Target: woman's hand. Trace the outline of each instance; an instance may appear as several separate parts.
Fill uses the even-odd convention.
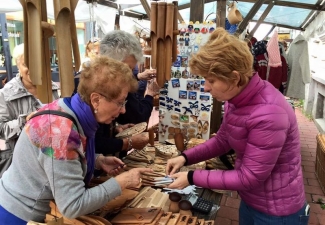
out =
[[[126,188],[133,187],[138,187],[142,180],[141,177],[142,173],[148,172],[146,173],[152,173],[153,171],[152,169],[148,168],[134,168],[115,177],[115,178],[120,185],[122,190]]]
[[[102,155],[99,155],[96,159],[95,164],[95,168],[101,169],[108,173],[109,175],[114,176],[119,174],[125,170],[122,169],[126,166],[125,165],[121,160],[116,157],[108,156],[106,157]]]
[[[144,72],[140,73],[139,72],[137,76],[138,80],[150,80],[155,77],[156,77],[156,69],[146,69]]]
[[[155,95],[159,94],[160,87],[159,86],[155,80],[151,80],[153,81],[148,81],[148,83],[145,95],[149,95],[154,97]]]
[[[184,157],[185,156],[179,156],[168,160],[167,162],[166,171],[166,175],[172,175],[176,173],[185,163],[186,161]]]
[[[125,125],[120,125],[115,128],[116,132],[119,133],[126,129],[134,126],[134,124],[123,124]]]
[[[188,181],[187,174],[188,176],[188,172],[180,172],[170,176],[171,178],[175,179],[174,182],[167,186],[169,187],[166,188],[175,189],[182,189],[190,185]]]

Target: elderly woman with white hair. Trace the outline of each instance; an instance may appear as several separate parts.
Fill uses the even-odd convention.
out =
[[[41,108],[42,104],[38,98],[37,88],[32,82],[30,78],[29,70],[26,65],[24,59],[24,44],[20,44],[15,47],[13,54],[13,56],[16,62],[19,72],[16,77],[9,81],[0,91],[0,138],[5,140],[5,149],[0,149],[0,178],[4,171],[10,166],[15,145],[29,115],[40,108]],[[58,86],[52,82],[52,98],[54,100],[59,98],[58,91]]]

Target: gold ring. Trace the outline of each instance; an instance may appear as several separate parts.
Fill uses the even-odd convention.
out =
[[[142,178],[140,178],[139,183],[143,182],[142,181]]]

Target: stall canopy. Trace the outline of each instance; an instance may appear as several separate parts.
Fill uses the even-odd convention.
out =
[[[309,24],[317,16],[320,11],[325,11],[325,6],[324,4],[325,0],[275,0],[265,0],[263,5],[259,9],[251,20],[252,21],[257,21],[261,16],[270,3],[274,5],[264,20],[263,23],[271,24],[277,26],[291,29],[304,30]],[[238,8],[244,17],[246,17],[255,4],[260,1],[252,0],[245,0],[241,1],[236,1]],[[217,1],[205,0],[204,17],[208,19],[212,19],[215,15],[217,7]],[[190,0],[178,0],[178,7],[182,16],[185,21],[189,21],[190,11]],[[139,14],[144,18],[146,18],[146,11],[142,5],[139,5],[128,9],[129,12]],[[150,1],[147,2],[150,4]]]
[[[304,30],[316,17],[321,11],[325,11],[325,0],[256,0],[244,0],[240,1],[236,1],[238,8],[244,17],[248,15],[251,9],[260,2],[264,2],[251,19],[249,20],[253,22],[258,21],[267,8],[272,4],[271,9],[263,21],[264,24],[269,24],[280,27],[299,30]],[[150,5],[151,0],[135,0],[131,1],[127,0],[93,0],[88,2],[98,2],[97,10],[104,8],[111,8],[115,9],[117,14],[123,15],[140,19],[147,19],[149,18],[146,12],[144,5]],[[75,13],[76,21],[79,22],[84,22],[89,21],[89,10],[87,1],[83,0],[79,0]],[[217,1],[205,0],[204,11],[204,19],[208,20],[216,18]],[[6,2],[6,4],[1,4],[0,13],[16,11],[22,10],[19,0],[0,0],[2,3]],[[178,7],[182,17],[185,22],[189,22],[190,10],[190,4],[191,0],[178,0]],[[49,18],[51,15],[53,5],[52,0],[47,0],[47,3]],[[114,16],[114,13],[106,13],[106,15],[113,14]],[[228,1],[229,3],[233,1]]]
[[[306,28],[314,21],[313,25],[314,27],[316,17],[322,17],[322,15],[318,16],[321,12],[325,11],[325,0],[241,0],[237,1],[237,6],[243,16],[249,20],[249,22],[254,22],[268,24],[274,27],[279,27],[309,32]],[[90,20],[89,5],[87,2],[96,2],[98,3],[94,13],[95,17],[94,19],[105,33],[114,28],[115,15],[118,15],[132,18],[136,18],[140,20],[150,20],[146,12],[150,12],[150,0],[87,0],[79,0],[75,13],[76,22],[86,22]],[[217,5],[219,1],[204,0],[204,20],[218,19],[216,16]],[[22,10],[19,0],[0,0],[0,13],[18,11]],[[182,21],[189,22],[191,0],[178,0],[178,7]],[[47,0],[47,10],[49,18],[53,19],[53,0]],[[318,23],[317,27],[312,29],[313,30],[322,25]],[[247,26],[247,24],[242,24],[242,28]],[[228,4],[234,1],[227,0]],[[105,23],[110,23],[109,25]]]

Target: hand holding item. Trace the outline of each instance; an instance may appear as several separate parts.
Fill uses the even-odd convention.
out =
[[[146,69],[144,72],[140,73],[139,72],[137,76],[139,80],[150,80],[155,77],[156,77],[156,69]]]
[[[174,179],[174,181],[166,188],[175,189],[182,189],[190,185],[187,178],[188,172],[181,172],[174,174],[169,177]]]
[[[148,81],[148,83],[146,91],[146,95],[154,96],[158,94],[159,92],[160,87],[159,86],[156,81],[157,80],[150,80],[152,81]]]
[[[142,173],[152,173],[153,171],[152,169],[148,168],[134,168],[115,177],[115,178],[120,185],[122,190],[126,188],[135,187],[137,187],[142,181],[142,177],[141,179]]]
[[[186,161],[184,157],[185,156],[180,156],[170,159],[167,161],[166,172],[167,175],[172,175],[176,173],[185,163]]]
[[[114,176],[122,172],[124,167],[125,167],[124,163],[119,159],[116,157],[108,156],[106,157],[101,154],[97,156],[95,162],[95,168],[97,169],[101,169],[108,173],[110,175]]]
[[[139,150],[143,149],[149,142],[149,135],[148,137],[147,133],[142,133],[135,135],[131,137],[130,137],[132,141],[132,148]]]
[[[134,126],[134,124],[126,124],[122,125],[119,125],[115,128],[117,133],[119,133],[126,129]]]

